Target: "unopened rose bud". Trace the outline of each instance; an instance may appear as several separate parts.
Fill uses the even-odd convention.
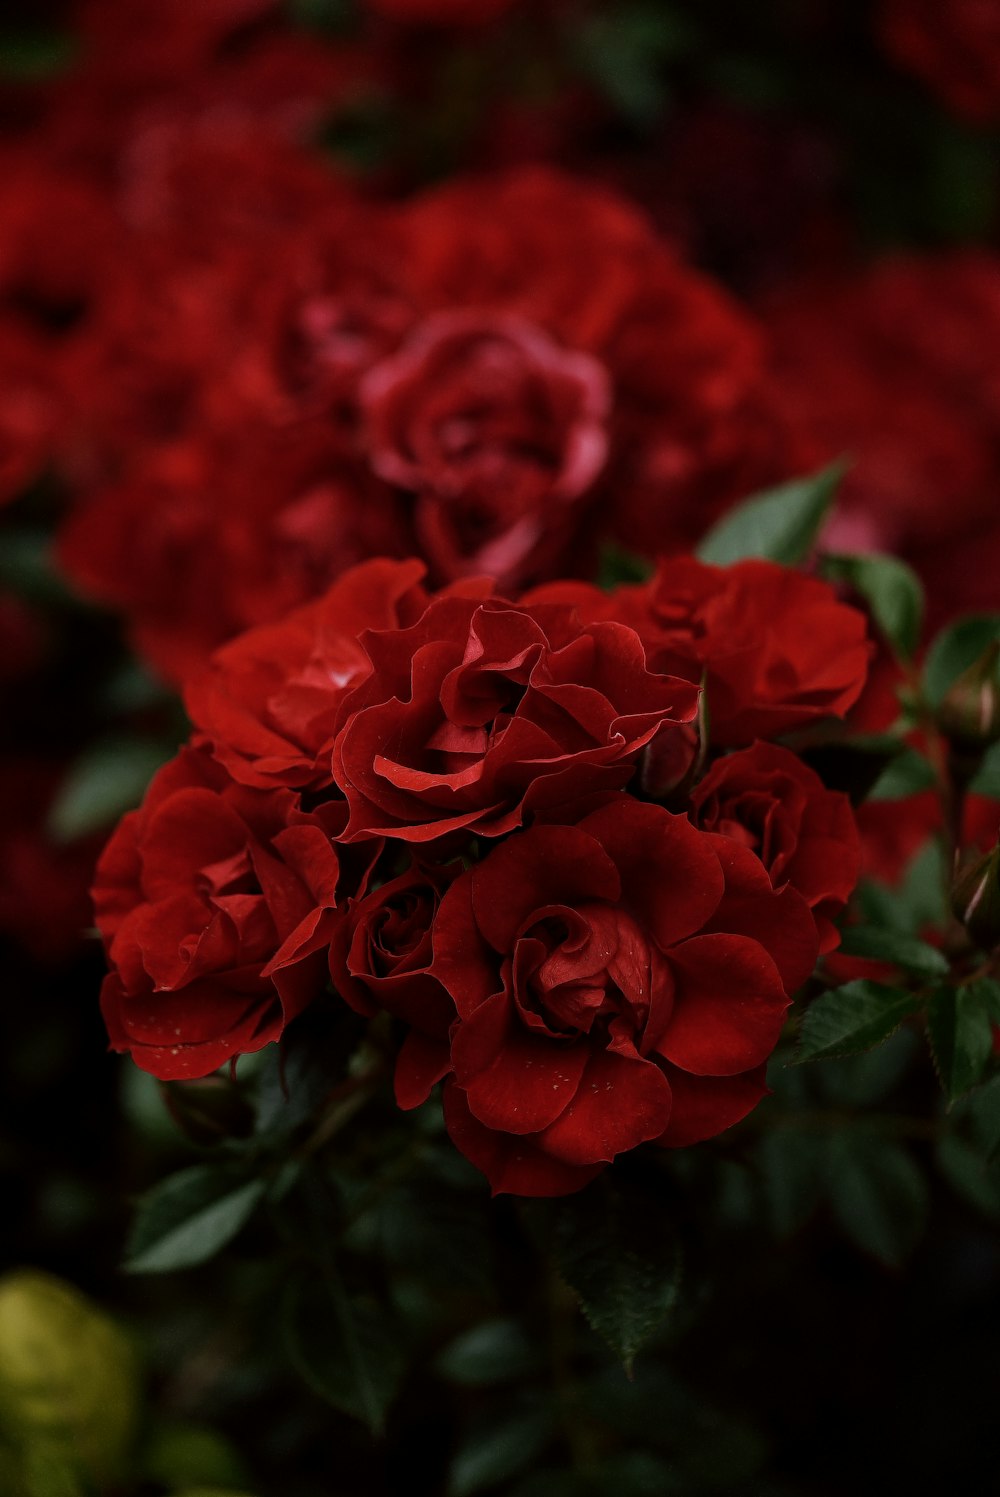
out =
[[[0,1279],[0,1428],[5,1442],[28,1452],[42,1451],[55,1462],[83,1472],[100,1486],[114,1482],[123,1471],[133,1436],[137,1409],[137,1374],[132,1346],[118,1328],[74,1288],[42,1272],[22,1269]]]
[[[938,725],[947,738],[960,747],[984,748],[1000,739],[1000,640],[990,644],[977,661],[957,678],[942,701],[937,714]]]
[[[1000,944],[1000,844],[989,853],[958,874],[952,890],[952,909],[978,946],[986,950],[992,950]]]

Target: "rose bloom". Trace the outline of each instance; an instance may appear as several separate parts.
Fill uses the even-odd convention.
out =
[[[860,611],[839,601],[830,585],[768,561],[749,559],[724,568],[707,565],[689,556],[663,559],[648,584],[622,586],[609,595],[586,585],[558,582],[525,595],[528,602],[555,601],[574,605],[584,618],[616,618],[630,625],[642,637],[651,669],[706,683],[710,741],[718,747],[744,746],[758,737],[770,739],[828,716],[842,717],[862,694],[873,649],[867,637],[867,621]]]
[[[323,597],[291,613],[286,619],[242,634],[215,653],[209,666],[188,684],[184,703],[198,731],[197,738],[237,781],[260,788],[323,788],[330,785],[333,735],[343,697],[372,670],[363,639],[366,631],[405,628],[421,617],[429,597],[420,584],[425,570],[419,561],[397,562],[377,559],[346,571]]]
[[[351,898],[335,926],[330,948],[330,973],[334,988],[355,1011],[370,1017],[383,1010],[408,1025],[396,1068],[397,1099],[403,1107],[420,1104],[443,1074],[441,1036],[455,1019],[452,998],[432,971],[432,928],[442,897],[463,869],[461,863],[424,865],[413,859],[405,871],[360,898]]]
[[[557,604],[526,607],[492,595],[491,584],[481,581],[437,595],[412,627],[369,631],[363,642],[372,667],[340,701],[333,750],[333,779],[346,798],[349,813],[345,841],[387,836],[413,842],[432,841],[459,830],[495,838],[533,818],[560,819],[604,793],[622,788],[632,776],[642,749],[657,735],[676,731],[696,718],[698,692],[689,682],[648,670],[642,643],[634,630],[615,622],[582,623],[573,607]]]
[[[283,618],[302,601],[322,593],[339,571],[372,555],[397,554],[407,539],[389,495],[344,458],[335,437],[315,425],[273,441],[248,431],[235,451],[209,437],[164,448],[145,468],[81,505],[64,523],[58,543],[57,558],[78,586],[127,614],[134,646],[166,679],[179,683],[204,668],[214,646],[267,620]]]
[[[995,499],[1000,471],[1000,259],[984,249],[889,258],[863,273],[804,283],[775,296],[768,311],[779,389],[789,419],[812,437],[823,457],[849,454],[852,460],[823,543],[830,549],[848,551],[880,550],[900,555],[915,567],[927,586],[931,628],[935,628],[956,612],[993,609],[1000,604],[996,559],[1000,557],[1000,526]]]
[[[812,911],[823,953],[834,949],[841,938],[834,922],[843,912],[857,882],[860,869],[860,843],[848,796],[826,789],[818,775],[791,752],[778,746],[760,742],[717,760],[691,794],[692,820],[703,829],[733,838],[754,851],[768,871],[776,889],[788,884],[800,893]]]
[[[792,443],[770,395],[761,332],[719,288],[683,265],[641,214],[607,190],[538,168],[448,183],[400,205],[356,203],[332,180],[325,204],[307,198],[298,222],[227,236],[206,256],[199,213],[182,214],[166,242],[161,231],[143,251],[157,272],[134,275],[100,359],[80,379],[94,402],[105,466],[118,450],[125,473],[78,508],[58,547],[62,565],[87,591],[126,611],[138,646],[167,674],[180,674],[168,631],[184,639],[183,670],[246,624],[273,617],[321,592],[343,567],[371,554],[424,554],[435,584],[489,573],[508,591],[562,572],[589,572],[603,533],[648,550],[698,534],[729,502],[789,471]],[[226,597],[176,590],[176,576],[195,574],[212,555]],[[311,561],[303,568],[280,542],[286,526]],[[121,579],[125,551],[142,556],[134,587]],[[295,455],[304,445],[313,454],[307,488]],[[268,517],[253,536],[239,518],[245,511]],[[141,464],[134,463],[136,429],[144,433]]]
[[[992,0],[880,0],[879,27],[884,46],[898,64],[924,81],[957,113],[980,125],[1000,121],[1000,3]]]
[[[112,966],[102,988],[101,1005],[113,1049],[130,1052],[137,1065],[163,1079],[201,1077],[239,1056],[277,1039],[285,1027],[325,985],[323,951],[326,918],[336,904],[339,864],[323,814],[306,814],[289,791],[258,792],[236,784],[203,752],[185,750],[154,777],[141,808],[123,819],[99,861],[93,893],[95,916]]]
[[[556,1196],[582,1187],[616,1156],[648,1141],[676,1147],[712,1137],[745,1116],[765,1093],[764,1066],[779,1037],[790,994],[811,973],[817,946],[815,926],[804,899],[788,885],[777,892],[757,857],[736,841],[696,830],[685,817],[618,795],[574,825],[540,825],[515,834],[462,874],[445,894],[434,921],[431,971],[453,998],[457,1019],[439,1038],[437,1067],[425,1042],[410,1069],[403,1058],[396,1082],[401,1100],[417,1103],[437,1074],[449,1073],[444,1095],[446,1124],[457,1147],[488,1176],[494,1192]]]

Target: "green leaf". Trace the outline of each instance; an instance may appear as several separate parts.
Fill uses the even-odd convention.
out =
[[[911,860],[899,886],[893,889],[870,880],[861,881],[856,897],[857,905],[866,922],[878,926],[887,926],[914,934],[927,927],[941,927],[948,915],[944,895],[946,873],[944,851],[939,839],[931,837]]]
[[[928,1008],[928,1036],[936,1070],[947,1098],[951,1103],[970,1090],[980,1081],[993,1051],[993,1033],[985,985],[973,983],[962,987],[941,986],[931,996]]]
[[[630,1370],[638,1351],[677,1306],[682,1265],[681,1250],[674,1225],[663,1201],[637,1189],[625,1189],[603,1177],[580,1193],[554,1203],[553,1251],[558,1271],[578,1297],[587,1320]]]
[[[126,812],[139,804],[153,775],[174,751],[162,742],[137,738],[106,739],[87,751],[72,765],[50,809],[47,825],[49,835],[58,842],[66,843],[110,827]]]
[[[811,1004],[803,1016],[798,1052],[791,1063],[796,1064],[825,1059],[835,1059],[857,1054],[873,1048],[887,1039],[916,1008],[916,1000],[911,994],[864,980],[858,980],[823,995]]]
[[[198,1165],[175,1174],[154,1188],[141,1202],[127,1244],[125,1270],[134,1274],[174,1271],[207,1261],[240,1232],[265,1194],[266,1183],[259,1179],[251,1179],[227,1166]]]
[[[661,114],[668,96],[664,65],[685,52],[692,41],[690,23],[678,10],[660,1],[655,7],[618,3],[613,14],[577,17],[566,39],[579,69],[589,78],[621,113],[639,127],[649,127]]]
[[[928,760],[914,748],[907,746],[890,760],[869,792],[867,799],[874,801],[896,800],[905,799],[934,787],[937,783],[934,771]]]
[[[314,1124],[326,1101],[346,1075],[348,1062],[363,1031],[360,1022],[341,1004],[320,999],[288,1026],[279,1045],[271,1045],[258,1054],[258,1067],[252,1083],[255,1108],[255,1134],[270,1147],[286,1150],[289,1141],[305,1124]]]
[[[538,1366],[539,1348],[516,1320],[499,1319],[485,1322],[465,1332],[447,1345],[435,1360],[435,1370],[447,1380],[464,1386],[486,1387],[523,1378]]]
[[[798,564],[808,556],[830,508],[844,472],[844,464],[838,462],[815,475],[790,482],[749,499],[723,517],[700,542],[696,553],[703,562],[723,567],[749,557],[763,557],[790,567]]]
[[[928,1193],[924,1175],[908,1153],[897,1143],[860,1129],[841,1131],[830,1140],[828,1159],[828,1186],[833,1213],[844,1234],[859,1247],[889,1266],[898,1266],[914,1248],[923,1231],[928,1207]]]
[[[328,1249],[323,1263],[302,1273],[289,1284],[284,1300],[282,1321],[285,1344],[294,1368],[314,1392],[345,1414],[363,1421],[375,1435],[383,1431],[386,1414],[402,1380],[406,1361],[399,1328],[385,1308],[369,1296],[348,1292]]]
[[[924,978],[934,978],[946,975],[950,971],[948,959],[936,948],[916,938],[895,930],[868,926],[848,926],[843,929],[839,952],[845,955],[887,962]]]
[[[1000,614],[972,615],[961,618],[938,634],[928,650],[924,668],[924,688],[931,706],[938,706],[955,680],[967,669],[978,661],[989,645],[1000,638]]]
[[[466,1497],[485,1488],[510,1480],[535,1463],[553,1436],[555,1419],[548,1405],[535,1401],[530,1406],[513,1408],[498,1417],[493,1411],[474,1421],[467,1437],[454,1455],[447,1487],[448,1497]]]
[[[829,579],[847,583],[863,598],[881,632],[897,654],[905,659],[913,658],[920,641],[924,610],[924,593],[919,578],[909,566],[894,556],[872,553],[863,555],[829,555],[823,558],[823,572]]]
[[[939,1169],[959,1196],[991,1220],[1000,1220],[1000,1166],[990,1161],[970,1143],[953,1133],[941,1140],[936,1152],[936,1159]]]
[[[918,1037],[913,1028],[900,1028],[890,1038],[873,1050],[838,1060],[828,1060],[818,1067],[789,1073],[800,1076],[806,1074],[813,1080],[826,1100],[833,1105],[854,1110],[871,1108],[885,1099],[902,1080],[919,1048]]]

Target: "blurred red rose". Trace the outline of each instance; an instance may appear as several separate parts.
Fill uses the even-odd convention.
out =
[[[502,579],[542,573],[565,549],[578,520],[579,500],[591,491],[607,457],[610,390],[604,366],[586,354],[564,350],[536,326],[511,315],[443,314],[427,319],[395,356],[376,365],[362,381],[360,396],[373,468],[383,479],[417,495],[416,531],[421,547],[438,573],[449,577],[486,572]]]
[[[137,1065],[163,1079],[199,1077],[279,1037],[283,1029],[325,985],[324,955],[309,943],[336,902],[339,864],[321,814],[305,814],[289,791],[261,792],[237,785],[204,753],[187,749],[154,777],[141,809],[124,817],[99,861],[93,894],[96,918],[112,966],[102,989],[101,1002],[113,1049],[130,1052]]]
[[[574,826],[538,826],[514,835],[460,877],[444,896],[434,924],[432,971],[453,997],[459,1017],[439,1046],[452,1073],[445,1090],[445,1117],[454,1143],[487,1175],[495,1192],[554,1196],[580,1188],[616,1156],[649,1140],[676,1147],[713,1136],[744,1117],[765,1094],[764,1065],[778,1039],[791,993],[810,974],[816,955],[816,930],[804,900],[789,886],[776,892],[758,858],[733,840],[704,833],[659,807],[617,796]],[[404,1066],[401,1090],[415,1103],[421,1086],[408,1087]],[[424,1064],[424,1089],[433,1072]]]
[[[1000,585],[993,558],[1000,558],[1000,520],[996,504],[1000,466],[1000,259],[986,250],[969,250],[943,254],[889,258],[866,272],[792,287],[774,298],[769,313],[781,397],[790,420],[811,435],[825,458],[847,453],[852,460],[823,542],[840,551],[880,550],[899,554],[915,566],[927,585],[931,627],[955,613],[1000,606]]]
[[[204,228],[204,212],[178,213],[168,232],[146,233],[133,270],[126,269],[91,360],[80,360],[78,379],[96,450],[94,464],[113,480],[77,508],[58,548],[63,567],[89,592],[125,611],[140,649],[174,678],[243,626],[275,617],[320,592],[342,568],[372,554],[424,554],[437,584],[485,569],[511,590],[559,573],[590,572],[602,533],[651,552],[698,534],[734,499],[790,470],[793,444],[771,398],[759,329],[720,289],[682,264],[640,213],[605,189],[541,168],[447,183],[398,206],[356,202],[335,178],[316,195],[304,181],[301,212],[231,232]],[[203,587],[176,590],[176,577],[210,568],[222,581],[210,598]],[[295,548],[281,539],[287,525],[295,528]],[[124,578],[122,557],[138,557]]]
[[[843,912],[860,875],[860,840],[848,796],[826,789],[819,777],[790,750],[760,742],[717,760],[691,794],[692,820],[705,830],[731,837],[753,850],[766,867],[776,888],[789,884],[801,894],[813,913],[822,952],[832,951],[841,939],[834,923]]]
[[[1000,2],[994,0],[881,0],[879,27],[886,48],[899,65],[922,79],[957,113],[979,124],[1000,121]]]

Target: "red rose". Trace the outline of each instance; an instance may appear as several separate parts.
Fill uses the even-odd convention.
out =
[[[83,502],[65,524],[58,541],[58,561],[82,589],[127,612],[135,647],[169,680],[178,683],[204,667],[214,648],[249,627],[282,617],[299,604],[322,593],[338,573],[372,555],[393,554],[407,538],[390,495],[344,459],[331,435],[313,425],[277,441],[246,430],[235,448],[202,437],[158,452],[139,473]]]
[[[397,354],[372,368],[359,388],[373,468],[383,479],[417,495],[416,532],[422,548],[440,576],[488,573],[504,584],[542,573],[564,550],[579,519],[580,502],[589,493],[607,458],[610,391],[605,367],[587,354],[565,350],[532,323],[510,314],[442,313],[423,322]]]
[[[619,795],[574,826],[539,825],[511,837],[458,879],[441,903],[434,927],[432,972],[451,994],[459,1017],[439,1045],[450,1052],[451,1076],[445,1090],[445,1118],[455,1145],[486,1173],[495,1192],[553,1196],[580,1188],[615,1156],[647,1141],[680,1146],[713,1136],[745,1116],[765,1094],[764,1065],[778,1039],[791,992],[812,972],[817,934],[806,904],[790,886],[776,892],[760,862],[738,842],[697,831],[685,818]]]
[[[419,584],[425,570],[421,563],[374,560],[351,569],[320,599],[297,610],[282,621],[248,631],[217,651],[209,667],[188,684],[184,701],[199,738],[239,782],[262,788],[320,788],[330,785],[332,733],[343,695],[372,669],[361,638],[368,629],[391,629],[408,625],[422,614],[427,595]]]
[[[335,904],[339,863],[321,816],[302,813],[290,791],[260,792],[237,785],[206,754],[187,749],[155,776],[141,809],[125,817],[100,858],[94,891],[95,912],[112,968],[103,985],[101,1002],[113,1049],[129,1052],[140,1067],[164,1079],[203,1077],[240,1054],[258,1049],[279,1037],[284,1027],[322,989],[325,979],[323,955],[310,944],[323,945],[327,915]]]
[[[789,426],[772,398],[765,367],[765,350],[759,327],[718,285],[686,266],[637,208],[613,192],[537,166],[505,174],[452,181],[413,200],[398,215],[399,248],[411,301],[427,313],[461,307],[517,314],[566,349],[587,354],[603,363],[614,400],[608,423],[609,456],[601,482],[600,528],[647,554],[697,538],[727,504],[795,467]]]
[[[610,191],[540,168],[446,184],[399,205],[359,203],[312,159],[270,145],[262,155],[238,124],[215,146],[201,129],[149,141],[153,167],[129,173],[127,256],[119,274],[103,285],[101,323],[74,364],[74,392],[93,489],[68,520],[57,551],[62,565],[84,589],[125,613],[138,649],[176,681],[201,664],[216,645],[321,593],[344,567],[373,555],[425,554],[437,583],[484,569],[515,588],[560,572],[588,571],[602,532],[649,550],[696,535],[733,498],[788,471],[790,449],[782,423],[774,423],[759,329],[721,290],[683,265],[642,215]],[[188,191],[193,172],[207,190]]]
[[[425,867],[413,861],[407,870],[360,899],[351,900],[335,929],[330,949],[330,972],[335,989],[357,1012],[369,1016],[384,1010],[410,1026],[397,1062],[397,1098],[403,1107],[419,1104],[448,1068],[447,1052],[439,1042],[454,1018],[453,1000],[430,970],[432,962],[432,927],[441,899],[461,870],[461,863]]]
[[[747,560],[724,569],[700,563],[691,557],[663,560],[650,584],[621,588],[605,602],[598,593],[575,592],[585,616],[619,617],[636,629],[645,643],[651,668],[699,681],[705,673],[711,742],[720,746],[743,746],[758,737],[772,738],[826,716],[843,716],[862,693],[871,652],[864,614],[840,602],[828,584],[763,560]],[[573,597],[575,590],[556,587],[534,596]]]
[[[755,852],[769,872],[775,889],[788,884],[800,893],[812,911],[823,953],[835,949],[840,938],[834,922],[842,913],[857,882],[860,869],[860,840],[848,796],[827,790],[818,776],[794,754],[780,747],[760,742],[717,760],[694,790],[691,799],[693,821],[703,829],[733,838]]]
[[[1000,4],[991,0],[881,0],[880,27],[886,47],[898,63],[930,85],[957,112],[980,124],[1000,120]]]
[[[813,440],[821,459],[849,452],[853,460],[824,536],[825,547],[841,551],[884,551],[899,555],[915,567],[927,585],[931,630],[957,612],[998,607],[1000,596],[993,559],[1000,555],[1000,529],[995,508],[1000,472],[1000,258],[984,249],[889,257],[863,273],[810,282],[776,296],[769,312],[778,385],[789,420]]]
[[[348,800],[347,841],[386,835],[410,841],[428,841],[459,830],[498,837],[536,816],[561,816],[628,782],[641,751],[659,730],[694,720],[698,692],[686,682],[649,672],[639,637],[618,623],[582,624],[572,606],[524,607],[490,595],[481,582],[471,597],[454,590],[436,597],[413,627],[370,632],[364,642],[373,669],[341,702],[333,756],[333,778]]]

